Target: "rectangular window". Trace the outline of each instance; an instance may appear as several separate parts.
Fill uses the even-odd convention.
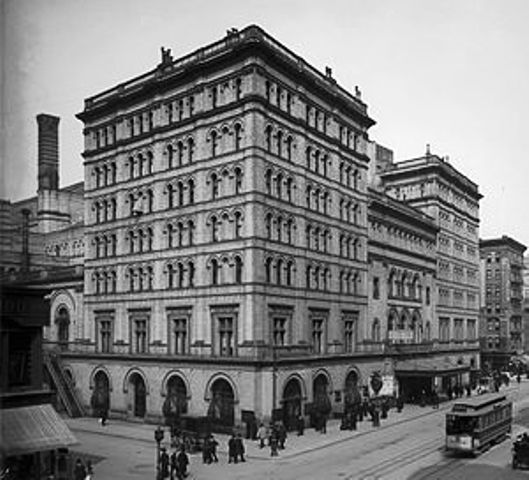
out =
[[[110,353],[112,349],[112,322],[109,320],[101,320],[99,323],[99,330],[100,352],[106,353]]]
[[[345,352],[349,353],[354,351],[355,343],[355,321],[351,319],[344,319],[344,348]]]
[[[450,319],[448,318],[440,318],[439,321],[439,340],[442,342],[448,342],[450,337],[450,324],[449,326]]]
[[[147,353],[147,320],[134,320],[133,324],[134,332],[133,330],[134,352],[137,353]]]
[[[180,355],[188,353],[188,317],[177,317],[171,319],[171,331],[172,337],[171,339],[172,353],[176,355]]]
[[[233,356],[235,351],[234,322],[234,318],[230,316],[231,317],[218,317],[218,337],[219,347],[218,351],[221,356]]]
[[[287,317],[272,317],[272,338],[274,346],[283,346],[287,344]]]
[[[312,340],[313,352],[317,354],[324,353],[325,340],[324,335],[324,318],[312,318]]]

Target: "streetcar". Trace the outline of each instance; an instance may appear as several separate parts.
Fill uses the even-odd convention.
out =
[[[455,402],[450,412],[446,414],[446,450],[450,452],[475,454],[506,438],[512,429],[512,403],[502,394],[485,394],[479,396]]]

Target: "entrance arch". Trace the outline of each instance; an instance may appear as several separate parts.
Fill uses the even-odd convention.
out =
[[[94,388],[91,400],[92,412],[94,416],[102,417],[103,413],[107,414],[110,408],[110,383],[107,375],[104,371],[100,370],[94,375]]]
[[[180,416],[187,413],[188,408],[187,401],[187,388],[185,383],[179,375],[172,375],[167,382],[166,389],[167,393],[166,398],[162,407],[162,411],[167,425],[173,425],[177,423]]]
[[[314,378],[313,383],[313,413],[319,417],[324,416],[328,416],[330,413],[332,408],[330,399],[328,395],[329,382],[328,378],[325,374],[321,373]]]
[[[282,401],[283,407],[283,421],[287,430],[294,430],[297,425],[297,420],[300,415],[302,415],[302,392],[299,379],[295,378],[291,378],[286,384],[283,391]]]
[[[140,374],[135,372],[130,375],[129,380],[129,393],[132,405],[132,413],[134,417],[144,418],[146,414],[146,386],[144,380]]]
[[[70,315],[68,309],[64,306],[62,306],[57,309],[55,320],[57,331],[57,341],[58,345],[61,350],[65,350],[68,348],[69,336]]]
[[[359,377],[357,371],[351,370],[347,375],[345,381],[344,392],[345,390],[344,399],[344,405],[347,407],[351,407],[354,405],[361,403],[361,394],[358,386],[359,382]]]
[[[217,378],[211,386],[211,399],[207,414],[211,421],[214,423],[225,426],[234,426],[234,422],[235,412],[234,414],[235,395],[231,385],[225,378]]]

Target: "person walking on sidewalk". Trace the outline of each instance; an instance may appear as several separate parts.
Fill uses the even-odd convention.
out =
[[[213,434],[209,434],[209,451],[211,459],[214,462],[218,462],[217,450],[218,444],[217,440],[214,438]]]
[[[236,464],[237,462],[237,458],[240,458],[241,463],[246,461],[244,457],[245,449],[241,433],[238,433],[235,439],[235,452]]]
[[[287,436],[287,432],[285,426],[282,422],[278,422],[278,429],[277,427],[278,433],[278,440],[279,446],[278,444],[279,449],[285,449],[285,444]]]
[[[189,463],[189,459],[185,451],[185,447],[183,445],[177,457],[177,476],[178,480],[183,480],[188,474],[187,470]]]
[[[83,463],[79,457],[76,461],[74,469],[74,480],[85,480],[86,474],[87,474],[86,469]]]
[[[264,448],[266,440],[268,437],[268,432],[266,427],[262,422],[259,427],[257,432],[257,436],[259,441],[259,448]]]
[[[237,449],[236,442],[236,438],[234,433],[233,432],[228,441],[228,463],[238,463],[237,455],[236,450]]]
[[[298,436],[302,436],[304,433],[305,422],[303,417],[301,414],[298,416],[297,423],[297,434]]]
[[[278,438],[277,429],[272,427],[270,437],[270,442],[271,456],[278,456]]]

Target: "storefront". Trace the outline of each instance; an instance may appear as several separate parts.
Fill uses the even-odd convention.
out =
[[[427,359],[422,358],[420,359],[411,359],[398,361],[395,370],[396,377],[399,384],[399,391],[405,402],[412,403],[429,403],[432,399],[433,393],[436,392],[442,399],[444,395],[449,396],[461,388],[465,388],[470,382],[470,366],[466,365],[458,364],[447,359],[437,359],[433,358]]]

